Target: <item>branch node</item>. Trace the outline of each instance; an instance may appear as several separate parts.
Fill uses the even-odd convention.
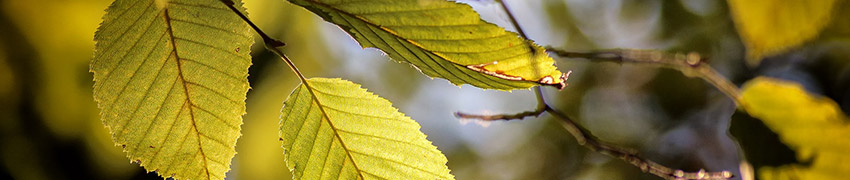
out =
[[[264,39],[264,43],[267,44],[265,45],[271,48],[275,48],[282,47],[286,45],[285,43],[276,39],[268,38],[270,39]]]
[[[686,55],[686,63],[692,67],[696,67],[701,65],[702,60],[699,54],[695,52],[691,52]]]

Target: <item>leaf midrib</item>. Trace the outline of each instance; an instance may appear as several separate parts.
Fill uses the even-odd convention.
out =
[[[396,33],[392,31],[388,31],[386,27],[376,24],[358,15],[350,13],[334,7],[331,5],[316,1],[312,0],[307,0],[316,4],[335,11],[358,19],[373,27],[380,29],[385,32],[392,35],[397,38],[404,40],[428,53],[435,55],[453,64],[461,66],[466,66],[452,61],[448,61],[448,58],[444,57],[439,54],[429,51],[418,43],[409,39],[402,37]],[[473,24],[468,24],[471,25]]]
[[[203,159],[204,171],[206,175],[207,179],[212,179],[210,175],[209,169],[208,160],[203,147],[201,140],[201,134],[198,129],[197,123],[195,118],[194,107],[197,106],[191,99],[189,92],[189,82],[185,78],[183,74],[182,59],[180,58],[176,44],[176,38],[173,33],[173,29],[170,16],[168,7],[163,8],[163,17],[166,24],[169,39],[175,59],[178,75],[180,82],[183,87],[184,94],[186,97],[186,103],[188,103],[189,114],[193,129],[198,140],[198,149]]]
[[[487,84],[486,82],[476,77],[463,72],[462,69],[464,69],[463,65],[456,64],[450,61],[444,60],[445,61],[452,65],[457,69],[460,70],[460,75],[452,71],[441,63],[435,62],[436,66],[444,70],[453,76],[458,77],[464,76],[468,77],[473,80],[483,84]],[[422,50],[422,52],[425,52],[427,59],[420,57],[416,54],[413,55],[420,59],[413,59],[420,62],[424,65],[430,69],[438,69],[433,66],[425,62],[429,60],[437,61],[437,59],[432,58],[431,55],[441,58],[446,59],[428,51]],[[401,43],[405,43],[401,40],[407,41],[411,45],[415,46],[418,48],[422,49],[422,48],[394,34],[395,38],[393,39]],[[390,45],[387,41],[382,38],[378,37],[379,40],[382,41],[394,51],[400,52]],[[503,86],[507,87],[511,87],[511,85],[506,84],[500,81],[491,81]],[[402,49],[403,48],[411,52],[415,51],[407,46],[402,45]],[[381,36],[376,32],[369,28],[366,29],[377,36]],[[349,18],[342,18],[347,24],[352,24],[348,19]],[[364,37],[369,43],[374,44],[373,40]],[[401,59],[413,64],[415,64],[412,60]],[[349,16],[357,18],[355,16],[347,13],[345,14]],[[357,28],[352,26],[351,28],[357,31]],[[372,24],[372,26],[379,27],[379,26]],[[364,34],[364,32],[360,32],[358,33]],[[346,12],[337,12],[340,13],[344,13]],[[369,25],[368,21],[366,21]]]
[[[362,173],[367,172],[361,169],[360,169],[352,155],[351,151],[340,136],[340,134],[337,129],[337,128],[333,123],[325,110],[325,106],[319,101],[317,96],[313,89],[306,79],[303,78],[303,76],[298,76],[302,78],[301,80],[305,87],[308,91],[312,97],[312,100],[317,104],[319,109],[322,114],[323,118],[322,119],[326,121],[331,127],[332,132],[333,130],[334,137],[338,140],[345,151],[345,153],[350,160],[351,160],[352,164],[357,171],[360,178],[366,180]],[[343,159],[343,165],[345,162]]]

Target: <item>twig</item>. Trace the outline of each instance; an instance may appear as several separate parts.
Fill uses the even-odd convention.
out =
[[[632,149],[618,147],[612,144],[600,140],[585,129],[582,128],[565,114],[558,111],[546,105],[546,111],[562,121],[558,121],[576,138],[578,144],[583,145],[591,150],[617,158],[629,163],[639,168],[643,171],[666,179],[685,180],[723,180],[732,178],[733,174],[727,171],[713,172],[706,172],[702,170],[695,172],[687,172],[670,168],[647,159],[640,157],[636,151]]]
[[[457,118],[468,119],[476,119],[485,121],[506,120],[520,120],[526,117],[533,116],[537,117],[537,116],[541,115],[544,110],[545,112],[545,109],[535,109],[537,110],[527,111],[515,114],[506,114],[490,115],[468,114],[469,113],[456,112],[455,115]]]
[[[516,114],[500,115],[475,115],[460,113],[455,114],[461,118],[477,119],[490,121],[495,120],[509,120],[520,119],[531,116],[538,116],[545,112],[553,115],[572,136],[576,138],[577,143],[597,152],[621,159],[639,168],[643,171],[666,179],[685,180],[702,180],[729,179],[734,176],[728,171],[714,172],[706,172],[702,170],[695,172],[687,172],[673,169],[638,156],[637,151],[632,149],[618,147],[600,140],[578,124],[565,114],[552,108],[546,103],[539,86],[534,86],[535,93],[538,104],[535,110]],[[667,65],[679,69],[684,73],[688,68],[717,87],[737,102],[739,95],[737,88],[711,68],[707,66],[702,66],[699,56],[693,53],[686,56],[678,55],[672,58],[655,51],[620,51],[605,53],[574,53],[562,51],[554,51],[562,56],[609,60],[619,62],[650,60],[650,62]],[[528,39],[514,17],[509,10],[504,2],[498,1],[521,36]],[[681,66],[683,58],[686,66]]]
[[[663,67],[674,69],[681,72],[685,75],[691,77],[697,77],[702,79],[709,83],[735,102],[738,105],[740,105],[740,92],[739,88],[724,77],[714,69],[708,65],[700,55],[694,52],[686,54],[670,54],[654,50],[638,50],[620,49],[600,51],[583,53],[584,52],[569,52],[549,47],[546,47],[547,51],[552,52],[559,56],[570,58],[580,58],[592,60],[597,60],[621,63],[639,63],[660,65]]]
[[[247,23],[260,35],[264,42],[264,43],[268,49],[270,45],[272,47],[270,48],[275,48],[283,46],[286,44],[282,42],[273,38],[272,38],[266,34],[247,17],[245,15],[235,8],[235,4],[233,1],[229,0],[220,0],[220,2],[224,3],[227,7],[241,18]]]
[[[220,0],[220,2],[224,3],[228,8],[240,17],[254,29],[262,38],[266,49],[267,49],[273,52],[277,55],[282,58],[282,59],[299,78],[305,85],[310,86],[306,84],[306,79],[303,75],[294,64],[283,52],[278,49],[280,47],[285,46],[285,43],[276,39],[272,38],[265,33],[257,26],[246,16],[241,12],[236,9],[234,5],[235,5],[233,1],[229,0]]]
[[[503,0],[498,0],[498,2],[500,5],[503,11],[505,11],[509,19],[512,24],[516,29],[518,34],[525,39],[529,39],[528,37],[521,27],[518,23],[518,22],[511,12],[509,8],[507,7],[506,3],[503,2]]]
[[[678,180],[723,180],[731,178],[735,176],[729,171],[709,172],[702,170],[695,172],[683,172],[685,171],[670,168],[639,156],[637,151],[633,149],[619,147],[610,143],[604,142],[582,127],[565,114],[552,108],[543,101],[538,101],[543,103],[543,111],[530,111],[512,115],[465,115],[463,118],[486,120],[507,120],[520,119],[530,116],[537,116],[541,115],[545,112],[554,116],[560,123],[576,140],[578,144],[584,146],[593,151],[620,159],[639,168],[644,172],[658,176],[665,179]],[[541,91],[535,91],[538,97],[542,97]]]
[[[534,87],[534,88],[537,99],[538,104],[536,110],[527,111],[515,114],[507,114],[487,115],[471,114],[459,112],[456,112],[455,115],[457,118],[468,119],[476,119],[485,121],[506,120],[506,121],[513,120],[520,120],[526,117],[532,116],[537,117],[545,111],[547,106],[542,96],[542,91],[539,85]]]

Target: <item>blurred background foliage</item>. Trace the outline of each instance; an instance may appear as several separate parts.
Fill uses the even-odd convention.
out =
[[[419,122],[430,140],[447,155],[452,173],[459,179],[657,179],[622,161],[589,151],[580,145],[549,115],[517,121],[487,123],[458,119],[451,115],[456,111],[491,114],[518,112],[533,109],[535,102],[531,91],[487,91],[464,85],[459,88],[441,79],[430,79],[408,65],[391,61],[377,49],[363,49],[343,31],[305,10],[282,0],[244,0],[251,18],[264,30],[288,44],[284,50],[307,76],[338,77],[350,80],[391,101],[403,112]],[[92,79],[88,66],[94,44],[92,37],[110,0],[50,0],[20,1],[2,0],[0,4],[0,173],[0,179],[161,179],[129,161],[113,143],[101,122],[91,94]],[[554,106],[572,116],[601,139],[641,150],[648,158],[671,167],[694,171],[704,167],[710,171],[729,170],[739,175],[738,167],[744,155],[754,168],[798,163],[794,150],[783,144],[775,134],[760,121],[736,110],[734,103],[702,80],[686,77],[677,71],[644,65],[593,62],[581,59],[557,59],[557,65],[562,71],[573,70],[565,90],[545,89],[546,96]],[[807,91],[835,100],[844,112],[850,111],[850,39],[850,3],[837,2],[834,17],[819,35],[786,52],[766,57],[760,64],[747,65],[745,46],[739,37],[726,1],[702,0],[614,0],[610,1],[556,0],[515,1],[507,0],[528,36],[539,44],[574,51],[616,48],[653,49],[675,52],[698,52],[709,60],[709,64],[738,85],[757,76],[767,76],[799,82]],[[247,113],[229,179],[289,179],[289,173],[284,163],[277,130],[282,102],[299,82],[278,57],[255,45],[249,79],[253,88],[248,94]],[[467,1],[487,20],[512,30],[505,14],[493,0]]]

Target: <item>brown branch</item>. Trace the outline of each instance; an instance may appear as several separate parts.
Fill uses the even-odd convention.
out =
[[[534,88],[537,99],[538,104],[536,110],[527,111],[515,114],[505,114],[489,115],[471,114],[458,112],[454,113],[457,118],[468,119],[474,119],[486,121],[505,120],[505,121],[514,120],[520,120],[526,117],[532,116],[537,117],[543,113],[546,110],[547,106],[542,95],[542,91],[539,86],[535,86]]]
[[[545,109],[539,109],[537,110],[527,111],[515,114],[503,114],[491,115],[471,114],[459,112],[456,112],[455,115],[457,118],[468,119],[474,119],[486,121],[504,120],[508,121],[509,120],[520,120],[526,117],[533,116],[537,117],[542,114]]]
[[[236,14],[241,18],[260,35],[263,40],[266,47],[270,49],[285,46],[285,43],[276,39],[272,38],[265,33],[257,26],[244,14],[240,11],[236,9],[235,4],[232,0],[220,0],[220,2],[224,3],[230,10]]]
[[[694,52],[686,54],[670,54],[654,50],[641,50],[619,49],[582,53],[584,52],[570,52],[547,47],[547,51],[552,52],[559,56],[569,58],[580,58],[592,60],[597,60],[621,63],[632,63],[655,64],[664,67],[674,69],[681,72],[685,75],[691,77],[697,77],[703,79],[731,99],[738,105],[740,105],[740,91],[738,87],[727,79],[706,63],[704,59],[698,54]]]
[[[599,153],[615,157],[638,167],[643,171],[666,179],[687,180],[710,180],[729,179],[733,177],[732,173],[727,171],[713,172],[706,172],[703,170],[696,172],[685,172],[681,170],[670,168],[639,156],[636,150],[618,147],[612,144],[600,140],[585,129],[582,128],[565,114],[546,105],[546,111],[561,121],[559,121],[576,139],[579,144]]]
[[[638,156],[637,151],[632,149],[618,147],[614,145],[600,140],[563,113],[552,108],[546,103],[539,86],[534,86],[535,93],[538,104],[535,110],[516,114],[498,115],[476,115],[456,113],[459,118],[477,119],[489,121],[496,120],[509,120],[520,119],[530,116],[538,116],[545,112],[553,115],[572,136],[576,138],[577,143],[597,152],[621,159],[639,168],[643,171],[667,179],[707,180],[722,179],[729,179],[734,176],[728,171],[714,172],[706,172],[702,170],[695,172],[687,172],[673,169]],[[593,53],[576,53],[549,49],[559,55],[567,57],[576,57],[590,59],[599,59],[617,62],[648,62],[665,65],[681,71],[688,76],[690,71],[704,79],[725,93],[737,103],[740,96],[737,87],[721,76],[709,66],[703,66],[699,55],[695,53],[688,54],[687,56],[678,54],[672,57],[656,51],[643,51],[627,50]],[[528,38],[504,2],[498,1],[521,36],[527,40]]]
[[[723,180],[731,178],[735,176],[729,171],[709,172],[702,170],[695,172],[686,172],[681,170],[670,168],[639,156],[638,152],[634,149],[619,147],[613,144],[602,141],[593,135],[587,130],[582,127],[565,114],[552,108],[544,103],[542,111],[539,109],[516,114],[484,115],[474,115],[459,113],[455,114],[461,118],[485,120],[485,121],[502,120],[518,120],[530,116],[537,116],[541,115],[545,112],[554,116],[560,123],[576,140],[578,144],[596,152],[620,159],[639,168],[644,172],[658,176],[665,179],[676,180]]]

